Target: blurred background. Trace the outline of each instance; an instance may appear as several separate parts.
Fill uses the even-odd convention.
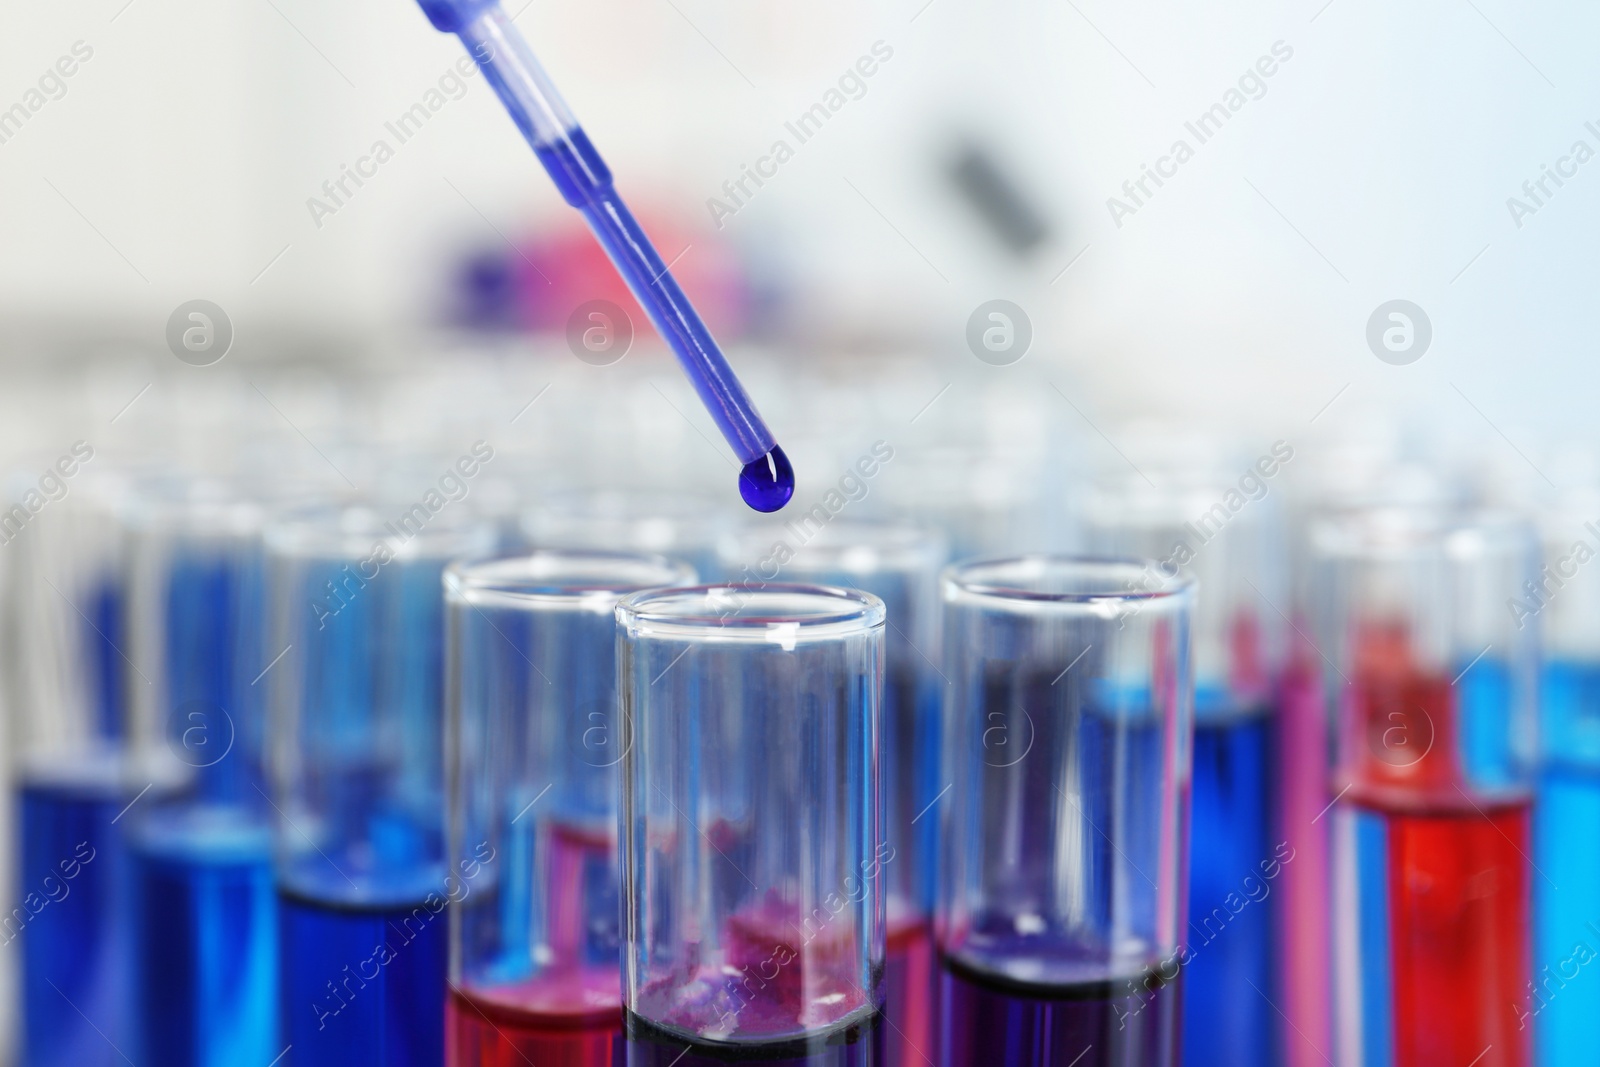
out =
[[[1582,170],[1518,225],[1506,202],[1589,134],[1588,8],[1442,0],[1398,9],[1361,0],[1198,5],[880,3],[750,7],[692,0],[553,5],[534,0],[515,14],[669,258],[720,334],[780,345],[779,366],[905,347],[943,377],[974,372],[962,327],[976,304],[1000,296],[1023,306],[1035,327],[1027,365],[983,377],[1064,374],[1080,407],[1291,423],[1310,419],[1348,382],[1340,407],[1389,402],[1423,419],[1492,434],[1487,419],[1525,451],[1583,410],[1582,302],[1594,270],[1583,239],[1596,207]],[[520,289],[524,323],[566,318],[534,267],[586,238],[479,77],[468,77],[403,145],[386,129],[454,69],[461,50],[405,2],[322,4],[277,0],[213,7],[108,1],[19,9],[0,49],[10,123],[0,148],[0,304],[8,363],[43,363],[98,353],[118,373],[164,353],[160,328],[180,302],[203,297],[223,307],[238,330],[233,362],[304,356],[326,364],[374,354],[462,316],[464,274],[503,270]],[[715,221],[707,202],[760,157],[876,43],[893,57],[737,211]],[[1363,339],[1368,316],[1391,298],[1418,303],[1435,328],[1428,356],[1405,371],[1376,362]],[[1185,130],[1277,45],[1289,57],[1205,144]],[[1106,204],[1183,138],[1195,152],[1143,205],[1116,221]],[[395,151],[332,215],[307,206],[382,139]],[[92,56],[29,102],[40,78],[75,48]]]

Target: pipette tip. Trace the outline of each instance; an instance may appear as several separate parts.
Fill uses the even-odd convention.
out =
[[[795,485],[793,469],[782,448],[775,445],[770,451],[745,465],[739,477],[740,493],[747,505],[758,512],[769,513],[778,511],[786,505],[793,496]]]

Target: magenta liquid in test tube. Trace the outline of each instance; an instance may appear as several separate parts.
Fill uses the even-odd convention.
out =
[[[946,555],[943,538],[931,531],[913,526],[836,520],[801,537],[791,525],[757,524],[723,543],[723,566],[746,584],[777,578],[853,588],[879,596],[886,608],[882,791],[886,839],[898,856],[886,869],[885,1043],[888,1067],[917,1067],[933,1057],[934,962],[931,924],[937,818],[932,809],[944,782],[939,779],[940,683],[937,666],[938,574]]]
[[[870,594],[819,585],[710,586],[636,594],[618,605],[623,772],[622,849],[625,1020],[628,1067],[683,1067],[755,1063],[776,1067],[875,1067],[883,1062],[884,913],[888,870],[905,859],[883,835],[879,790],[884,605]]]
[[[608,1067],[622,1063],[617,811],[623,738],[617,722],[615,605],[625,595],[649,588],[688,585],[695,577],[689,566],[648,554],[553,550],[452,566],[445,574],[450,664],[447,733],[451,874],[458,887],[452,910],[452,962],[447,1027],[447,1062],[454,1067],[512,1067],[519,1064]]]
[[[1192,734],[1190,628],[1193,587],[1184,577],[1147,586],[1147,564],[1041,556],[952,566],[943,574],[945,673],[950,681],[944,760],[951,793],[941,805],[941,875],[935,927],[942,967],[939,1004],[940,1067],[1023,1064],[1053,1067],[1170,1067],[1178,1062],[1180,972],[1187,964],[1183,922]]]

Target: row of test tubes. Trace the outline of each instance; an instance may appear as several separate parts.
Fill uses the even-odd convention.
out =
[[[1600,990],[1582,954],[1600,920],[1592,666],[1600,657],[1600,586],[1584,576],[1582,493],[1530,519],[1445,474],[1355,450],[1302,455],[1283,441],[1248,457],[1154,437],[1052,512],[984,483],[985,456],[852,516],[803,508],[777,522],[740,522],[694,492],[455,493],[491,463],[468,448],[421,503],[328,487],[77,461],[70,494],[31,511],[32,466],[7,505],[28,512],[0,549],[0,595],[17,903],[0,921],[16,955],[20,1064],[683,1065],[750,1062],[817,1065],[1517,1064],[1579,1062]],[[859,484],[909,470],[878,454]]]

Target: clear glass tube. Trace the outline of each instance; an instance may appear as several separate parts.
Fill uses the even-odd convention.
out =
[[[556,493],[523,514],[522,532],[529,545],[535,548],[594,550],[659,554],[689,563],[704,581],[719,574],[718,544],[732,527],[732,519],[723,500],[691,493],[622,492],[605,491]]]
[[[1265,479],[1252,469],[1240,479],[1227,481],[1191,474],[1157,489],[1138,478],[1097,492],[1087,512],[1091,550],[1155,561],[1134,588],[1159,589],[1175,573],[1193,577],[1198,584],[1193,621],[1195,716],[1188,898],[1191,958],[1183,998],[1183,1062],[1191,1067],[1273,1062],[1284,1053],[1283,1019],[1275,1005],[1286,1000],[1287,959],[1274,958],[1288,944],[1280,910],[1289,896],[1281,891],[1298,872],[1291,860],[1317,830],[1309,821],[1327,800],[1323,799],[1294,826],[1281,819],[1285,798],[1274,789],[1304,780],[1278,771],[1287,756],[1305,763],[1321,755],[1312,745],[1289,751],[1276,702],[1287,648],[1285,615],[1287,582],[1281,515]],[[1264,863],[1279,873],[1260,900],[1235,912],[1228,903],[1246,877],[1260,879]],[[1297,771],[1315,782],[1324,775],[1324,762]]]
[[[451,875],[458,887],[452,912],[451,998],[447,1017],[449,1061],[459,1067],[488,1067],[519,1062],[611,1067],[622,1033],[617,825],[621,747],[617,721],[615,604],[625,595],[645,589],[692,584],[693,569],[655,555],[539,550],[529,555],[453,565],[445,574],[450,660],[447,764],[450,798]]]
[[[127,631],[133,717],[147,737],[145,766],[151,787],[124,819],[132,844],[134,1042],[130,1049],[140,1061],[221,1066],[271,1058],[277,1054],[277,935],[270,820],[264,777],[264,704],[261,687],[251,684],[261,669],[262,564],[260,510],[215,483],[155,483],[140,488],[126,513],[129,577]]]
[[[623,784],[624,992],[630,1066],[657,1067],[776,1061],[813,1067],[862,1067],[883,1062],[884,871],[898,856],[883,836],[879,791],[884,605],[870,594],[817,586],[775,584],[760,588],[715,586],[637,594],[619,604]]]
[[[347,1067],[352,1063],[435,1067],[443,1058],[448,892],[444,843],[443,734],[444,646],[442,571],[452,559],[485,554],[492,545],[492,528],[443,513],[419,525],[399,527],[368,507],[317,510],[278,521],[266,531],[268,619],[264,684],[269,684],[269,744],[276,816],[276,871],[282,932],[282,1042],[293,1045],[296,1064]]]
[[[895,1025],[885,1034],[889,1067],[912,1067],[933,1053],[933,999],[935,991],[931,926],[938,820],[928,813],[942,786],[939,763],[941,678],[938,666],[938,573],[947,553],[941,536],[917,527],[836,520],[802,541],[788,526],[762,524],[724,541],[723,568],[742,584],[755,587],[779,579],[850,588],[876,595],[886,608],[882,789],[886,840],[896,850],[897,860],[885,868],[887,964],[885,978],[886,1017]]]
[[[1534,757],[1537,644],[1533,627],[1519,627],[1509,606],[1538,572],[1538,544],[1529,525],[1511,518],[1394,509],[1355,514],[1321,522],[1312,532],[1323,617],[1318,637],[1327,664],[1326,687],[1337,724],[1332,788],[1336,1043],[1338,1059],[1413,1065],[1457,1059],[1520,1067],[1528,1062],[1530,784]]]
[[[1595,936],[1588,928],[1600,893],[1600,850],[1572,844],[1600,840],[1600,569],[1592,563],[1600,550],[1600,492],[1591,490],[1569,493],[1540,516],[1545,564],[1535,583],[1507,606],[1517,623],[1542,631],[1544,648],[1540,685],[1540,762],[1535,812],[1533,861],[1538,872],[1533,881],[1536,920],[1534,994],[1530,1008],[1536,1040],[1536,1062],[1558,1066],[1581,1062],[1592,1047],[1595,1020],[1600,1017],[1600,973],[1584,965]]]
[[[1023,556],[951,567],[943,575],[945,673],[950,681],[945,748],[949,798],[940,806],[942,875],[935,929],[941,958],[941,1049],[947,1067],[994,1063],[997,1048],[1010,1062],[1122,1067],[1163,1067],[1177,1062],[1177,981],[1185,958],[1184,903],[1193,685],[1189,634],[1193,584],[1181,576],[1146,591],[1137,586],[1149,563]]]

